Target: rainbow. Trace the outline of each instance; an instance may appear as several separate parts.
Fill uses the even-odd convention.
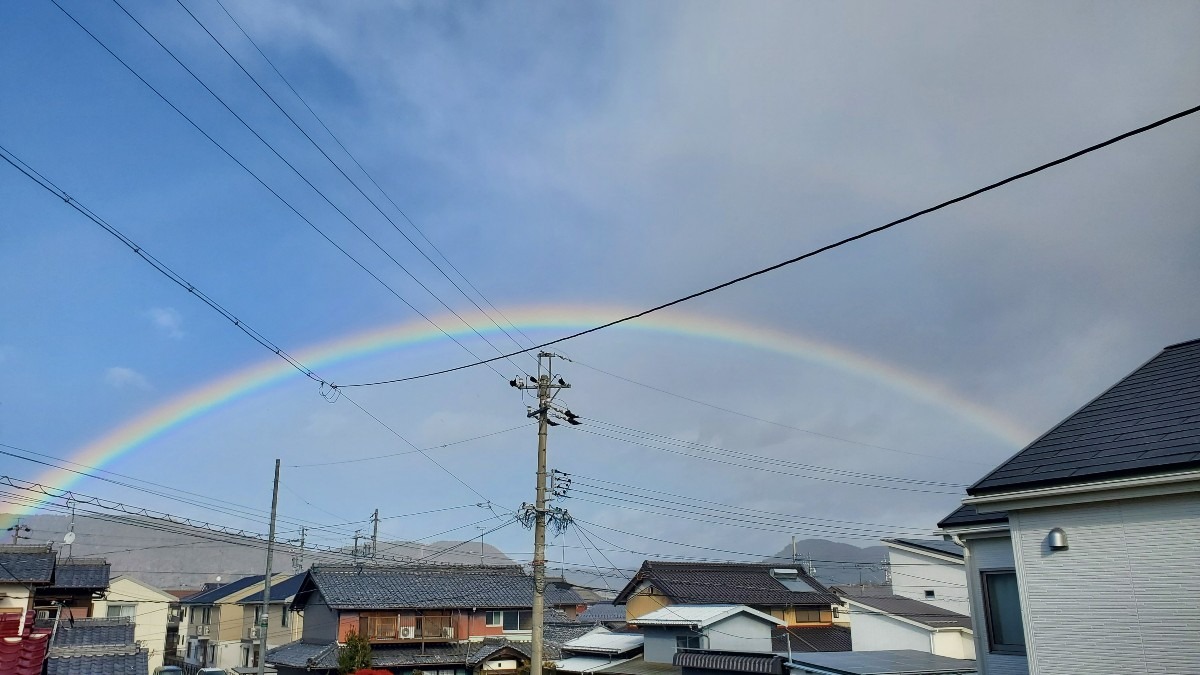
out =
[[[860,353],[800,335],[727,319],[671,310],[619,325],[619,329],[703,339],[782,354],[884,384],[906,396],[938,406],[1016,448],[1035,435],[991,409],[967,399],[934,380]],[[100,468],[190,421],[278,383],[302,375],[283,360],[272,357],[254,365],[207,382],[120,425],[69,454],[70,465]],[[448,338],[424,321],[415,320],[356,333],[292,352],[293,356],[316,372],[338,364],[401,348],[437,343]],[[586,307],[535,306],[506,311],[507,317],[522,330],[563,334],[633,313],[625,307]],[[85,477],[56,467],[45,472],[36,482],[67,491]],[[17,509],[16,517],[32,513],[44,500]],[[483,316],[465,317],[476,327],[491,323]],[[456,337],[472,336],[470,329],[446,329]],[[452,318],[436,317],[438,324],[444,327],[459,323]]]

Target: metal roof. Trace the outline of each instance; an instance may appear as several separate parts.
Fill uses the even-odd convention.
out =
[[[774,654],[757,654],[703,650],[681,650],[674,655],[672,664],[681,667],[715,671],[749,673],[761,675],[782,675],[783,671],[784,658]]]
[[[1200,339],[1168,347],[966,490],[976,496],[1019,489],[1077,483],[1106,478],[1200,468],[1200,343]]]
[[[478,566],[372,567],[344,566],[311,568],[296,595],[295,606],[302,607],[314,593],[319,592],[329,606],[340,609],[498,608],[533,607],[533,579],[519,567]],[[546,590],[547,605],[582,605],[576,593],[560,587],[548,586]]]
[[[192,605],[204,605],[213,604],[237,592],[244,590],[257,583],[263,583],[264,575],[253,575],[232,582],[226,583],[185,598],[180,603],[185,606]]]
[[[739,614],[746,614],[774,625],[784,625],[784,622],[770,615],[744,605],[676,605],[664,607],[641,616],[630,622],[640,626],[669,626],[690,625],[700,627],[707,627]]]
[[[938,528],[967,527],[992,524],[1006,524],[1008,520],[1007,513],[1002,511],[982,513],[978,512],[974,505],[964,504],[938,522]]]
[[[279,582],[273,582],[271,589],[271,602],[281,602],[286,601],[293,597],[299,589],[305,577],[305,574],[298,574]],[[238,601],[238,604],[261,604],[263,599],[264,591],[261,590]]]
[[[581,636],[564,643],[562,648],[567,651],[609,654],[622,654],[643,647],[644,637],[641,633],[621,632],[615,632],[602,628],[596,628]]]
[[[705,604],[718,603],[766,606],[827,605],[837,600],[826,587],[799,568],[795,577],[811,590],[792,590],[771,574],[771,570],[779,568],[779,564],[666,562],[647,560],[613,602],[623,605],[644,582],[679,604]]]
[[[874,593],[870,592],[856,593],[848,590],[843,597],[853,606],[862,606],[870,611],[915,622],[932,629],[956,628],[961,629],[972,629],[972,622],[969,616],[910,598],[892,594]],[[852,618],[854,613],[852,608],[851,613]]]
[[[570,656],[556,662],[556,668],[558,672],[581,673],[591,673],[613,665],[618,665],[626,662],[630,659],[616,659],[600,656]]]
[[[828,673],[836,675],[957,675],[977,672],[975,661],[951,658],[913,650],[883,650],[877,651],[817,653],[809,653],[794,656],[792,672],[796,674],[798,665],[801,672],[818,673]]]
[[[641,655],[632,659],[614,664],[594,672],[610,675],[680,675],[682,671],[681,667],[669,664],[645,661]]]
[[[959,545],[951,541],[943,539],[918,539],[892,538],[881,540],[886,544],[896,544],[913,548],[921,549],[958,558],[963,560],[964,555],[963,548]]]
[[[0,583],[10,583],[45,584],[51,582],[54,574],[56,555],[45,546],[0,546]]]

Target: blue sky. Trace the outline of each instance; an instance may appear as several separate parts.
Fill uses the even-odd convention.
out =
[[[860,231],[1196,104],[1200,51],[1189,31],[1200,18],[1191,3],[948,4],[741,3],[319,3],[227,2],[228,9],[399,206],[496,306],[650,306]],[[1198,337],[1197,119],[1190,118],[890,232],[690,303],[686,312],[808,336],[918,374],[1038,434],[1169,343]],[[0,9],[0,142],[288,351],[416,317],[414,313],[333,248],[137,80],[48,1]],[[272,356],[152,270],[114,239],[5,165],[0,172],[0,398],[0,441],[61,456],[194,387]],[[942,406],[928,405],[883,384],[810,362],[709,340],[613,330],[563,345],[572,358],[658,387],[788,425],[865,443],[962,460],[942,461],[844,443],[717,412],[575,367],[570,404],[587,415],[675,438],[852,471],[967,484],[1016,449]],[[265,506],[271,459],[295,464],[395,452],[398,441],[348,405],[325,403],[311,383],[296,378],[208,414],[128,454],[113,469]],[[868,489],[739,470],[566,431],[551,464],[581,474],[779,512],[859,520],[924,531],[956,503],[955,497]],[[450,326],[455,320],[282,164],[111,2],[61,1],[69,12],[285,198],[423,312]],[[316,186],[457,312],[473,309],[307,142],[176,3],[121,2]],[[296,517],[325,521],[456,505],[479,499],[427,462],[412,456],[338,468],[285,470],[284,509]],[[435,445],[513,426],[524,419],[524,402],[491,370],[476,369],[355,396],[417,445]],[[442,451],[455,474],[509,509],[531,496],[534,436],[515,432]],[[740,531],[576,501],[567,506],[589,520],[653,536],[766,554],[782,546],[788,534]],[[408,226],[356,170],[212,0],[187,0],[186,4],[398,224]],[[327,374],[338,381],[406,375],[469,361],[459,346],[446,342],[343,364]],[[452,511],[391,534],[413,538],[472,520]],[[86,481],[78,489],[161,509],[163,499]],[[511,551],[528,551],[527,535],[514,526],[491,541]],[[686,556],[686,549],[613,536],[619,544]],[[32,479],[35,467],[4,457],[3,473]]]

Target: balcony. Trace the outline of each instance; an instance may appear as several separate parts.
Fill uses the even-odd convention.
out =
[[[369,615],[360,617],[360,631],[373,644],[405,644],[414,643],[449,642],[455,640],[455,632],[452,619],[449,615],[441,616],[426,616]]]

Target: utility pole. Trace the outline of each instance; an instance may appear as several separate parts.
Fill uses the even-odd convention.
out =
[[[797,561],[797,557],[796,538],[793,534],[791,537],[792,558],[792,562],[794,565]]]
[[[27,539],[30,538],[21,534],[23,532],[31,532],[31,527],[21,525],[21,521],[19,517],[15,524],[6,530],[12,533],[12,544],[15,545],[19,543],[19,539]]]
[[[293,555],[292,560],[294,573],[298,574],[303,571],[305,539],[306,535],[306,527],[301,525],[300,534],[298,555]]]
[[[271,512],[268,537],[262,606],[259,624],[259,642],[258,675],[265,675],[266,667],[265,661],[267,649],[267,638],[269,623],[269,608],[271,592],[271,582],[278,496],[279,488],[280,460],[276,458],[275,463]]]
[[[547,459],[547,445],[548,427],[559,425],[550,418],[553,412],[557,418],[579,425],[574,413],[568,409],[558,410],[554,405],[553,401],[559,390],[571,387],[561,378],[553,380],[553,359],[558,355],[548,352],[539,352],[539,373],[535,382],[517,378],[509,382],[515,388],[537,392],[538,407],[527,414],[538,419],[538,441],[536,482],[536,499],[534,507],[534,554],[532,563],[534,588],[533,596],[530,675],[542,675],[544,654],[544,638],[545,554]]]
[[[375,509],[372,518],[373,528],[371,542],[370,556],[372,561],[376,560],[378,543],[379,510]]]

